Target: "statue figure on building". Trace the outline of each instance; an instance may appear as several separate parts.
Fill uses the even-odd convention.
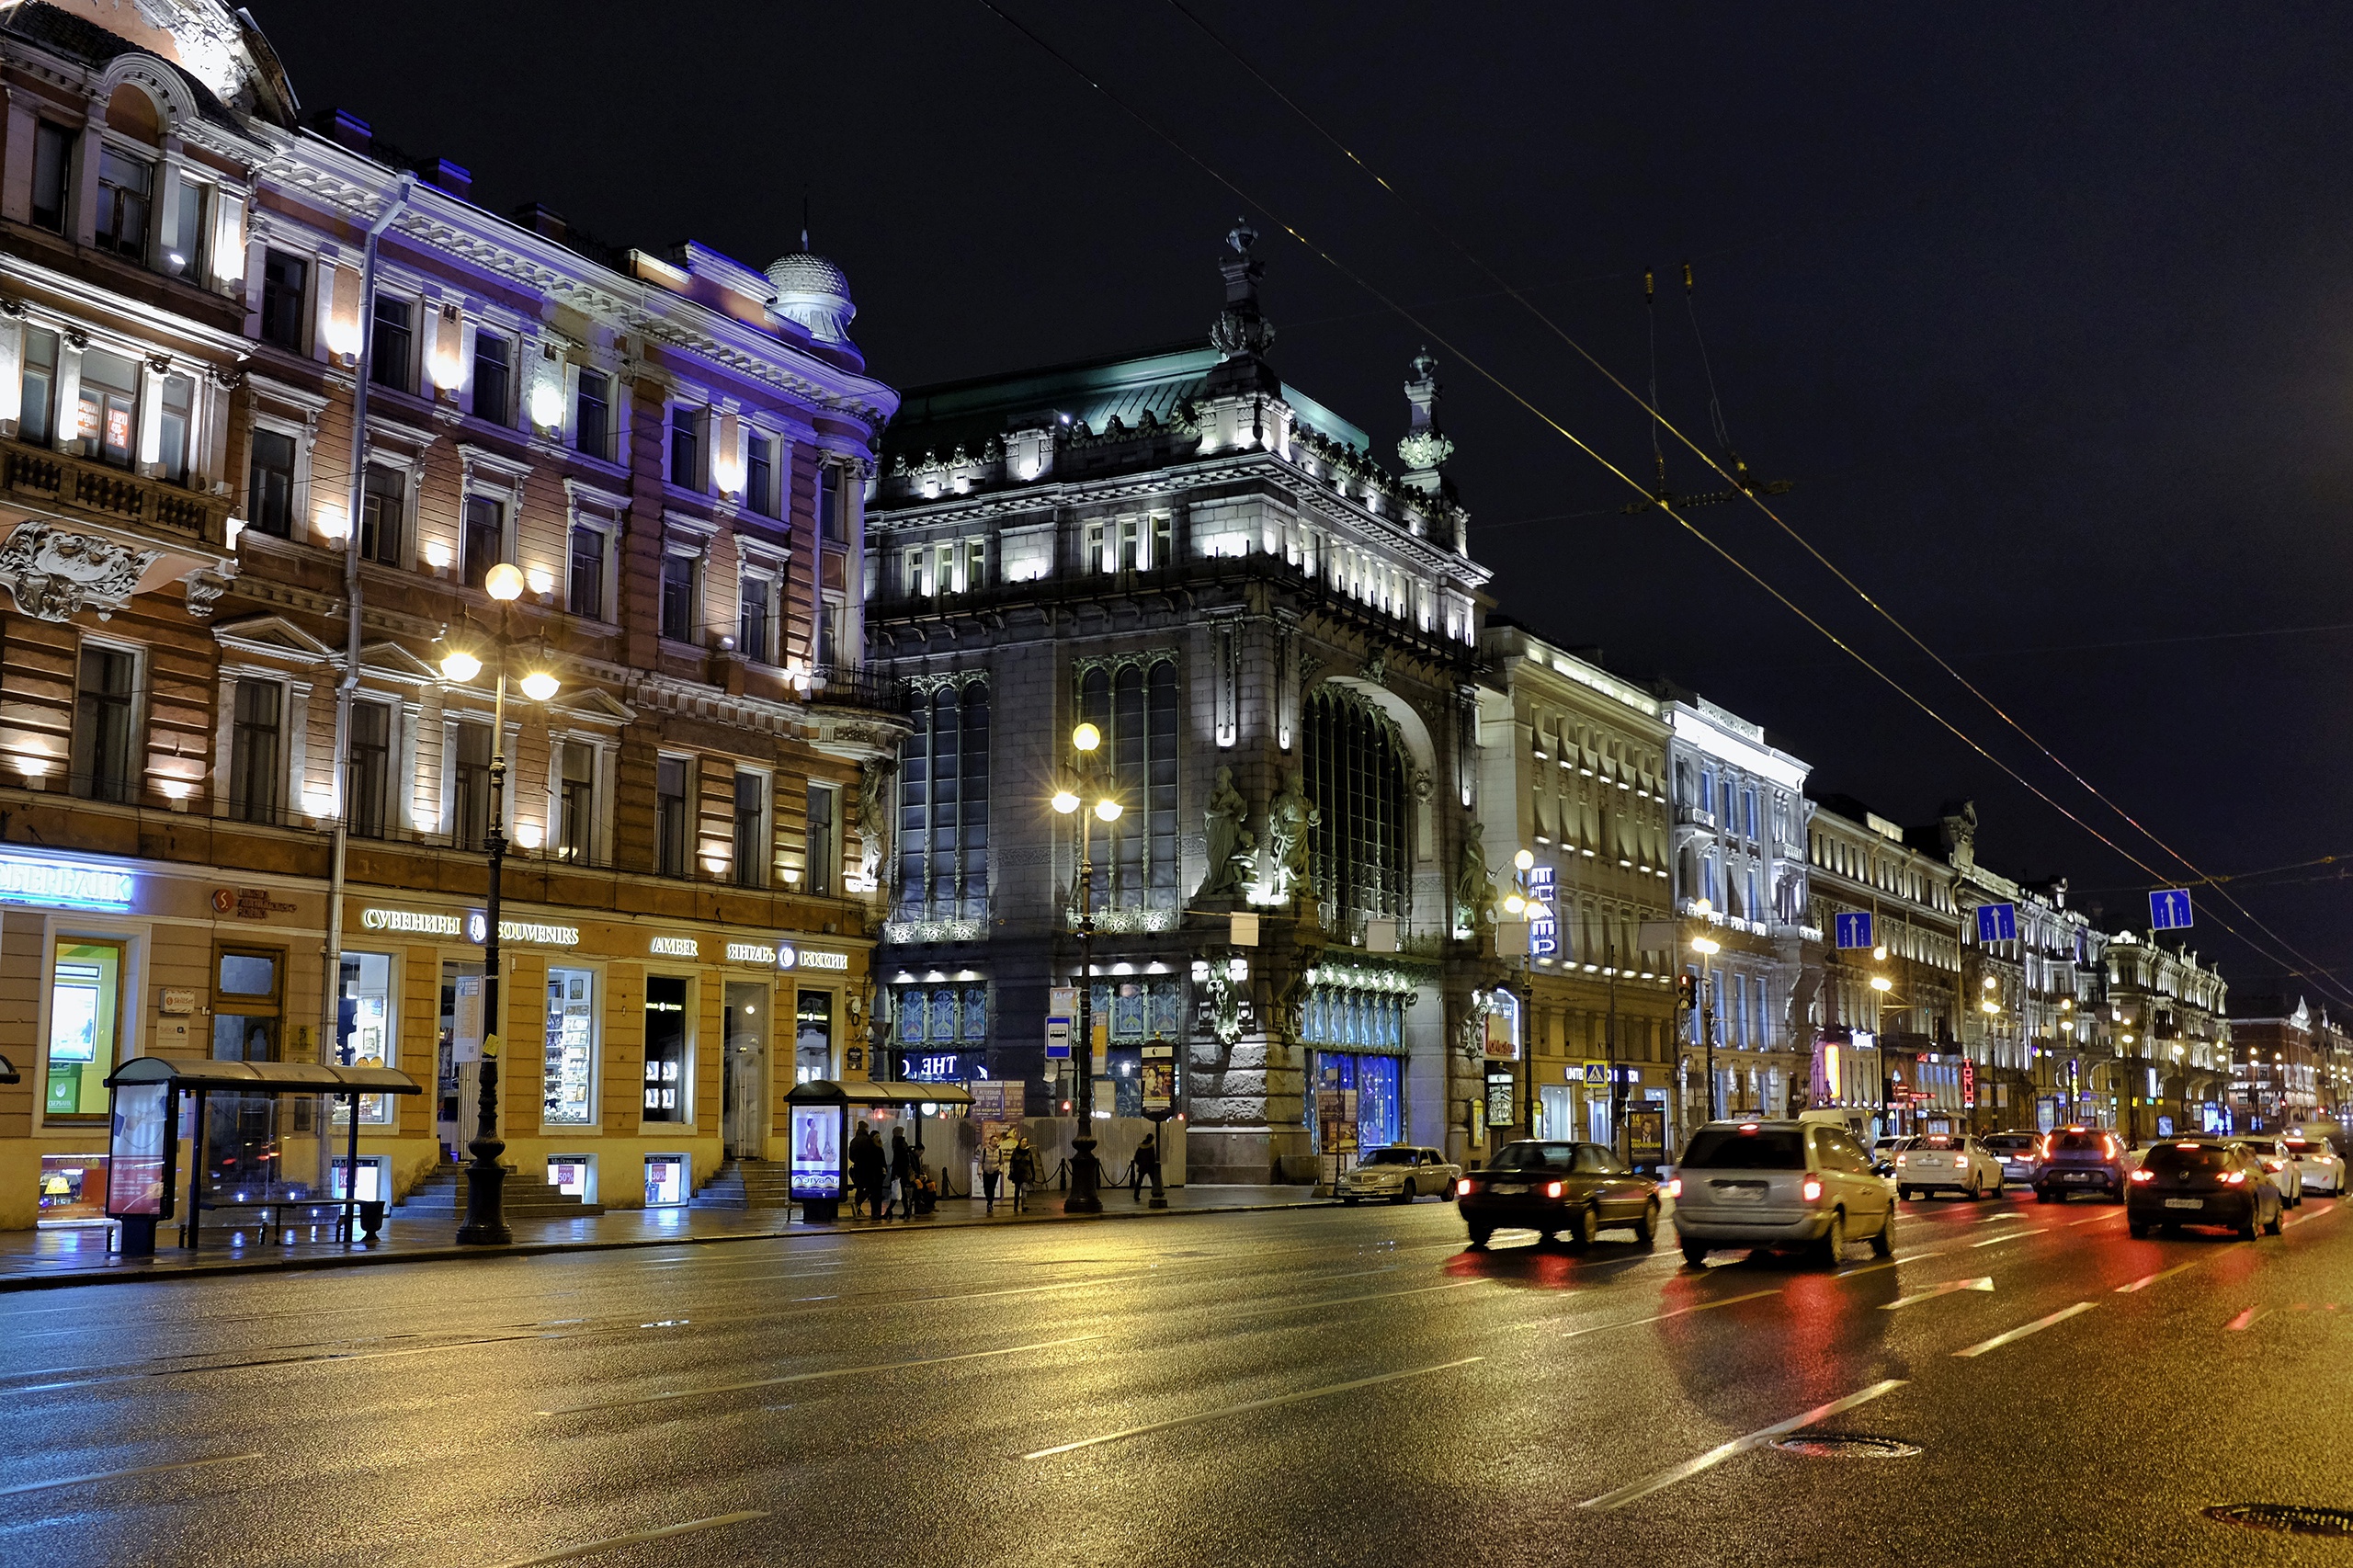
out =
[[[1458,932],[1468,932],[1475,937],[1482,926],[1494,920],[1495,895],[1489,875],[1483,843],[1483,824],[1474,821],[1467,825],[1459,862],[1455,903],[1455,927]]]
[[[1208,866],[1197,896],[1202,898],[1230,897],[1241,892],[1247,881],[1255,879],[1256,842],[1245,826],[1248,804],[1233,785],[1232,767],[1219,767],[1213,790],[1205,811],[1205,837]]]
[[[892,780],[897,767],[892,759],[876,756],[861,764],[858,794],[858,828],[860,838],[860,869],[865,886],[876,888],[889,855],[888,831],[891,812]]]
[[[1267,806],[1267,843],[1274,863],[1274,894],[1277,902],[1290,902],[1302,895],[1308,886],[1310,870],[1309,831],[1320,822],[1320,813],[1307,800],[1301,773],[1294,769],[1288,773],[1284,790]]]

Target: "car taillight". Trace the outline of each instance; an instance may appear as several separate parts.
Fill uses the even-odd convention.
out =
[[[1818,1177],[1809,1176],[1802,1182],[1802,1194],[1804,1200],[1810,1203],[1819,1200],[1823,1192],[1823,1184]]]
[[[2266,1159],[2261,1162],[2267,1170],[2277,1172],[2282,1168],[2285,1162],[2276,1159]]]
[[[2230,1173],[2223,1177],[2223,1182],[2227,1185],[2236,1186],[2243,1185],[2246,1177],[2246,1173],[2243,1170],[2236,1170]]]
[[[1469,1177],[1459,1178],[1457,1184],[1457,1196],[1465,1196],[1471,1194],[1473,1189],[1473,1184]]]
[[[1556,1180],[1548,1183],[1545,1191],[1545,1196],[1553,1199],[1557,1199],[1563,1196],[1563,1186],[1562,1182]]]
[[[2103,1136],[2102,1142],[2103,1154],[2104,1159],[2112,1160],[2116,1158],[2116,1147],[2112,1139]]]
[[[2144,1168],[2135,1168],[2130,1175],[2130,1179],[2135,1182],[2147,1182],[2155,1180],[2154,1173]]]
[[[1907,1165],[1908,1155],[1899,1153],[1895,1157],[1894,1163],[1899,1168]]]
[[[1679,1199],[1682,1186],[1681,1180],[1678,1176],[1670,1179],[1666,1185],[1666,1195],[1672,1199]]]

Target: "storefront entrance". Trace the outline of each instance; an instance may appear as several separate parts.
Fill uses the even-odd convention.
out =
[[[474,1135],[473,1108],[477,1103],[483,1014],[482,990],[483,965],[446,960],[441,966],[435,1091],[437,1134],[449,1159],[460,1163],[466,1158],[465,1144]]]
[[[765,1156],[767,1137],[767,1033],[769,1026],[769,987],[765,983],[730,981],[725,983],[724,1016],[723,1139],[725,1154],[731,1158],[759,1158]]]
[[[212,1056],[215,1060],[267,1062],[279,1061],[284,953],[278,949],[223,947],[217,953],[213,1002]],[[211,1182],[250,1191],[267,1191],[280,1176],[277,1097],[269,1095],[221,1094],[208,1096],[207,1153]]]

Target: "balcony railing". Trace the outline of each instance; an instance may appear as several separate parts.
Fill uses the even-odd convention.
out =
[[[898,714],[907,711],[909,698],[900,681],[868,667],[849,665],[818,665],[812,669],[809,702],[813,705],[852,708],[873,711]]]
[[[185,537],[191,540],[218,546],[224,540],[228,500],[108,466],[96,460],[17,442],[0,443],[0,484],[15,496],[115,525]]]

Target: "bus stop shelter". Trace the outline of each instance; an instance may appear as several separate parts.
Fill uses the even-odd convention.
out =
[[[127,1256],[153,1256],[156,1225],[175,1216],[182,1096],[190,1097],[193,1146],[182,1241],[192,1251],[199,1244],[204,1210],[235,1208],[267,1213],[276,1229],[285,1229],[285,1210],[301,1208],[339,1210],[338,1231],[343,1241],[374,1240],[382,1224],[383,1202],[358,1200],[359,1099],[362,1095],[415,1095],[423,1092],[415,1080],[394,1069],[314,1063],[139,1057],[126,1062],[105,1081],[112,1092],[106,1213],[122,1223],[121,1251]],[[210,1096],[317,1096],[343,1099],[347,1109],[348,1134],[344,1196],[338,1200],[287,1191],[225,1205],[207,1199],[207,1101]]]
[[[847,1189],[848,1122],[854,1114],[873,1108],[915,1113],[915,1148],[922,1149],[922,1121],[927,1114],[969,1112],[973,1097],[961,1086],[945,1083],[875,1082],[842,1084],[825,1079],[799,1084],[787,1096],[790,1144],[789,1164],[790,1196],[802,1206],[804,1219],[813,1222],[833,1222]]]

